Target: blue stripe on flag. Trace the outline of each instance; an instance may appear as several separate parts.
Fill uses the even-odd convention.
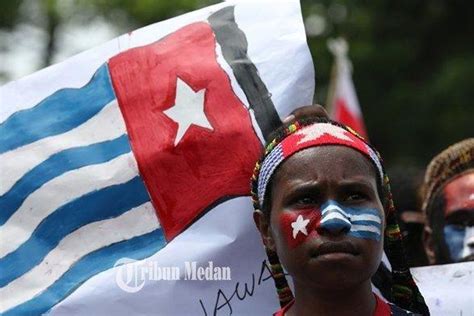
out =
[[[69,295],[86,280],[99,273],[113,267],[116,261],[122,258],[127,258],[139,260],[149,257],[157,252],[165,246],[166,242],[161,229],[157,229],[147,234],[114,244],[95,251],[85,256],[72,266],[65,274],[46,290],[37,296],[26,302],[5,312],[4,315],[38,315],[46,312]]]
[[[352,236],[360,238],[369,239],[380,240],[380,234],[372,232],[366,231],[359,231],[355,232],[351,231],[347,234],[350,236]]]
[[[370,226],[378,228],[381,228],[381,224],[375,221],[365,220],[351,220],[352,225],[361,225]]]
[[[138,176],[123,184],[110,186],[103,189],[91,192],[68,203],[59,208],[45,219],[41,223],[35,230],[30,238],[15,251],[0,259],[0,265],[5,273],[0,274],[0,287],[2,287],[31,269],[43,260],[48,253],[57,246],[60,241],[70,233],[84,225],[97,221],[115,217],[120,215],[130,209],[149,201],[149,196],[141,178]]]
[[[32,108],[19,111],[13,114],[5,121],[0,126],[0,154],[17,148],[36,141],[42,138],[63,133],[80,125],[98,113],[101,109],[115,98],[109,74],[108,66],[105,64],[98,69],[89,83],[80,88],[68,88],[59,90],[46,98]]]
[[[68,171],[90,165],[106,162],[120,155],[131,151],[127,135],[123,135],[115,139],[90,145],[68,149],[53,155],[43,162],[31,170],[15,183],[13,187],[2,196],[0,196],[0,225],[3,225],[21,205],[28,196],[30,194],[52,179]]]
[[[343,208],[343,210],[351,215],[369,215],[380,216],[380,212],[379,210],[374,208],[356,207],[347,207]]]

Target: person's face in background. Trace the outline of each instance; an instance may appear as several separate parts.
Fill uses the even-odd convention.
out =
[[[431,226],[425,231],[425,245],[428,258],[431,264],[439,264],[466,261],[474,261],[474,171],[458,177],[448,183],[438,195],[438,208],[442,208],[439,212],[436,208],[432,210],[440,215],[433,214]]]
[[[450,252],[451,259],[454,261],[474,261],[474,172],[470,172],[455,179],[446,185],[443,191],[446,203],[444,214],[445,218],[444,235],[445,240]]]

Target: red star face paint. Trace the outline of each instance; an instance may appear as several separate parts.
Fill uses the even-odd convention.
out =
[[[300,245],[308,238],[313,238],[318,236],[316,229],[319,226],[321,218],[321,213],[319,209],[311,208],[309,209],[304,209],[284,212],[279,215],[279,221],[280,227],[290,248],[294,248]]]

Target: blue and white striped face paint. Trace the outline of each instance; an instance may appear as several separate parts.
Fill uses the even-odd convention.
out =
[[[451,259],[455,261],[459,261],[466,257],[474,254],[474,227],[472,226],[445,225],[444,230],[444,235],[446,243],[450,252]]]
[[[343,206],[332,200],[329,200],[321,206],[321,218],[320,227],[329,231],[337,232],[346,231],[348,235],[359,238],[370,239],[378,241],[381,239],[382,227],[382,218],[379,210],[374,208],[356,207],[349,207]]]

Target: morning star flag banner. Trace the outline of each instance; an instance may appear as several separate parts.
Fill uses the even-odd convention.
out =
[[[119,37],[101,46],[0,88],[0,314],[103,315],[153,314],[158,315],[234,315],[270,314],[277,309],[277,299],[259,235],[253,225],[249,183],[254,164],[269,133],[297,106],[311,104],[314,88],[313,66],[307,45],[298,1],[229,1],[146,27]]]
[[[352,66],[348,56],[348,43],[342,38],[328,40],[328,47],[335,59],[330,86],[331,86],[328,104],[330,108],[330,115],[332,119],[350,127],[366,139],[368,139],[363,117],[355,89],[352,79]]]

